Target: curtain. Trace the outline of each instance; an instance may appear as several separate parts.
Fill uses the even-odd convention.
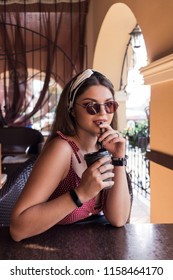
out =
[[[72,76],[83,69],[85,53],[85,47],[84,43],[85,33],[85,24],[89,1],[22,1],[9,1],[2,5],[0,0],[0,126],[23,126],[30,123],[30,118],[36,114],[43,107],[42,113],[44,114],[49,110],[48,105],[45,111],[45,104],[49,104],[49,92],[52,79],[58,84],[63,87]],[[43,83],[37,99],[35,98],[36,94],[33,88],[33,79],[37,79],[39,75]],[[36,100],[34,104],[32,100]]]

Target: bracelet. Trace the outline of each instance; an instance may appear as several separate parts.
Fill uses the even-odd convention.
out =
[[[112,164],[115,166],[126,166],[127,164],[127,160],[128,156],[126,154],[124,158],[118,158],[112,157]]]
[[[77,207],[81,207],[83,204],[80,200],[78,196],[75,191],[76,190],[70,190],[70,195],[73,201],[77,206]]]

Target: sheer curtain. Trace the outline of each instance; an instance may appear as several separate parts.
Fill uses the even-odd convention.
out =
[[[62,87],[73,75],[83,69],[85,53],[84,41],[85,31],[85,22],[89,1],[22,1],[9,1],[4,4],[0,0],[0,82],[0,126],[8,125],[9,126],[23,126],[30,123],[30,118],[38,112],[43,107],[42,114],[45,114],[49,109],[49,105],[45,111],[45,104],[49,104],[49,92],[52,79]],[[37,97],[33,87],[33,80],[38,78],[43,82]]]

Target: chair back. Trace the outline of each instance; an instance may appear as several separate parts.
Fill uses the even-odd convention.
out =
[[[42,144],[44,142],[44,138],[40,131],[27,127],[1,127],[0,130],[0,142],[2,145],[2,156],[17,154],[26,154],[24,153],[31,154],[38,154],[40,150],[41,142]]]

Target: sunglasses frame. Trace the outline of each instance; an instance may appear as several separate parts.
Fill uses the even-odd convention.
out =
[[[91,115],[94,115],[99,113],[101,109],[101,105],[104,105],[105,110],[107,114],[111,114],[115,113],[119,106],[117,102],[115,100],[109,101],[108,101],[104,103],[91,102],[85,105],[80,104],[78,103],[74,103],[86,109],[87,113]],[[114,111],[112,112],[107,112],[106,105],[107,104],[109,103],[113,103],[114,105]],[[99,108],[98,113],[97,110],[94,109],[94,105],[96,105],[94,104],[99,105]],[[94,113],[89,112],[88,110],[89,108],[93,109],[93,112]],[[95,114],[94,112],[95,110],[96,112]]]

